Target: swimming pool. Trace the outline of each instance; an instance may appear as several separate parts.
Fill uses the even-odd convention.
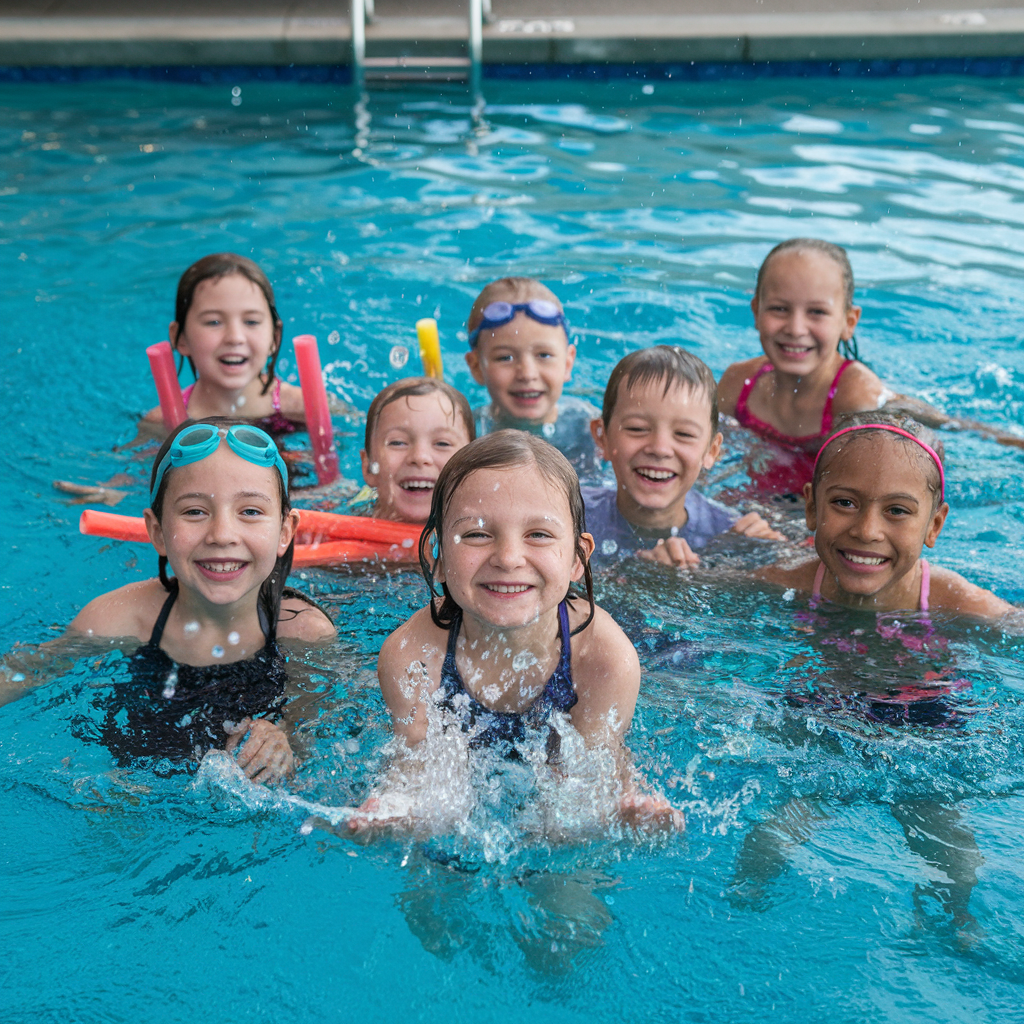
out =
[[[450,380],[480,399],[461,358],[460,324],[481,283],[504,272],[534,274],[554,284],[581,342],[573,392],[597,400],[611,366],[630,348],[669,340],[691,346],[715,371],[758,350],[747,307],[756,267],[772,243],[795,234],[821,235],[849,247],[859,284],[861,353],[887,381],[956,413],[1019,430],[1024,399],[1020,298],[1024,269],[1024,80],[932,79],[774,79],[745,83],[490,83],[483,125],[459,95],[377,94],[358,123],[344,89],[307,84],[167,85],[150,82],[0,86],[4,454],[3,648],[53,637],[89,597],[155,569],[149,552],[76,534],[78,510],[50,488],[53,478],[92,481],[127,473],[125,513],[142,510],[144,462],[113,449],[155,399],[142,348],[164,336],[178,273],[200,254],[226,248],[254,255],[274,282],[287,336],[316,333],[333,388],[361,408],[392,378],[394,345],[413,348],[415,318],[437,315]],[[1021,643],[962,628],[947,631],[961,672],[973,683],[946,727],[890,727],[796,701],[804,677],[784,666],[809,648],[778,596],[749,589],[675,591],[671,576],[638,566],[598,587],[629,620],[648,670],[633,740],[641,764],[688,812],[687,835],[663,843],[596,837],[551,850],[527,841],[515,807],[484,808],[467,840],[360,848],[300,827],[306,811],[282,798],[249,807],[216,764],[195,782],[134,771],[111,778],[106,753],[74,738],[95,689],[119,678],[115,656],[83,658],[61,680],[0,711],[0,799],[3,816],[3,1020],[58,1020],[435,1020],[1016,1021],[1023,982],[1020,837],[1024,816]],[[365,791],[385,732],[371,665],[382,638],[424,598],[414,578],[368,581],[308,571],[306,581],[338,616],[341,649],[311,660],[309,688],[325,710],[305,728],[311,755],[300,781],[301,798],[341,806]],[[934,558],[1020,604],[1024,455],[968,435],[948,435],[950,520]],[[359,436],[343,437],[345,473],[356,475]],[[872,646],[853,671],[872,674]],[[288,344],[279,366],[295,380]]]

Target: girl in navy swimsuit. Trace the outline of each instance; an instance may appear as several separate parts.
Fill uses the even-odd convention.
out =
[[[434,598],[386,640],[378,660],[378,676],[396,733],[410,749],[426,740],[431,722],[466,733],[470,750],[487,745],[510,759],[518,757],[523,745],[541,739],[550,761],[557,761],[561,736],[570,725],[588,745],[612,750],[619,775],[618,816],[636,827],[681,827],[682,817],[662,798],[639,791],[623,744],[640,686],[639,662],[632,644],[608,614],[594,606],[589,564],[594,542],[585,529],[583,504],[576,475],[566,458],[546,442],[520,431],[502,430],[476,440],[453,455],[438,478],[420,548],[421,566]],[[349,833],[366,835],[383,828],[416,829],[417,810],[413,800],[386,785],[348,822]],[[572,584],[584,582],[586,598],[575,595]]]

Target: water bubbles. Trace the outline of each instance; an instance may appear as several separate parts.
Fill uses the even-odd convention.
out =
[[[211,651],[211,656],[218,659],[223,657],[225,652],[223,647],[219,645],[214,645]]]
[[[162,697],[168,700],[173,698],[175,694],[178,677],[177,668],[175,667],[170,672],[165,682],[162,692]]]
[[[782,598],[784,601],[789,602],[793,601],[795,597],[795,589],[789,588],[783,593]]]
[[[527,650],[522,650],[516,654],[512,661],[512,667],[515,672],[520,673],[524,672],[538,664],[538,660],[534,654]]]
[[[238,395],[235,401],[236,406],[240,408],[245,405],[247,400],[245,395]]]
[[[453,535],[453,543],[457,545],[461,543],[462,537],[458,534]]]
[[[25,681],[25,675],[19,672],[15,672],[11,677],[12,682],[19,683]]]
[[[601,544],[601,551],[603,555],[609,556],[615,554],[618,549],[617,542],[611,539],[605,539]]]
[[[348,738],[342,744],[346,753],[355,755],[360,752],[360,744],[355,738]]]
[[[378,462],[375,461],[370,464],[370,471],[371,475],[377,475],[380,471],[380,467]]]
[[[233,646],[237,646],[240,641],[240,635],[237,631],[233,631],[228,634],[227,640],[229,644]]]
[[[549,439],[554,436],[556,429],[556,423],[544,423],[542,427],[542,432],[545,438]]]
[[[413,544],[413,540],[410,538],[404,538],[401,543],[402,548],[408,549],[412,548]]]
[[[336,240],[336,235],[332,230],[328,230],[326,237],[326,241],[329,243],[334,243]]]
[[[303,821],[298,830],[300,835],[310,835],[314,829],[313,818],[308,818]]]
[[[241,105],[241,88],[238,86],[234,86],[231,91],[232,98],[231,99],[231,104],[236,107]]]
[[[192,635],[198,633],[200,629],[200,624],[196,621],[191,621],[186,623],[183,630],[186,635]]]
[[[389,361],[392,367],[396,369],[401,369],[407,364],[409,357],[409,350],[406,346],[398,344],[393,346],[390,351],[389,357]]]
[[[677,537],[679,533],[679,527],[673,525],[670,529],[670,535],[673,537]]]
[[[327,340],[329,344],[334,345],[339,343],[341,339],[340,333],[336,330],[332,330],[328,335]]]
[[[643,95],[652,95],[654,92],[654,85],[649,83],[643,85],[642,90]]]

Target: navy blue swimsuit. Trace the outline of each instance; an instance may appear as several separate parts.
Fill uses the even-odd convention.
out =
[[[446,656],[441,673],[439,706],[461,717],[463,732],[472,732],[470,747],[499,746],[511,747],[525,738],[527,729],[543,726],[554,711],[566,712],[578,702],[571,675],[571,642],[567,604],[564,600],[559,606],[559,634],[561,642],[561,652],[558,664],[534,703],[523,712],[500,712],[484,706],[467,691],[456,664],[456,647],[463,617],[459,613],[451,623]],[[557,741],[557,734],[552,730],[548,738],[549,755],[553,754],[552,735]]]
[[[104,717],[98,738],[123,766],[140,757],[181,761],[199,760],[211,748],[223,748],[227,740],[224,722],[236,723],[247,717],[264,717],[276,722],[285,704],[286,663],[276,641],[276,624],[268,623],[260,606],[260,621],[267,643],[250,658],[224,664],[193,666],[174,662],[159,645],[167,620],[178,593],[176,586],[169,594],[156,621],[149,641],[135,651],[129,662],[130,682],[118,686],[103,702]]]

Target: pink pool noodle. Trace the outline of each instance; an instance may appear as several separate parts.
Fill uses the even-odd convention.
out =
[[[147,354],[158,393],[163,420],[167,430],[171,431],[186,419],[187,415],[182,397],[172,350],[169,341],[164,341],[146,348]]]
[[[330,483],[339,476],[339,461],[333,438],[333,429],[316,338],[311,335],[301,335],[293,339],[303,398],[307,426],[314,455],[318,484],[323,485]]]

